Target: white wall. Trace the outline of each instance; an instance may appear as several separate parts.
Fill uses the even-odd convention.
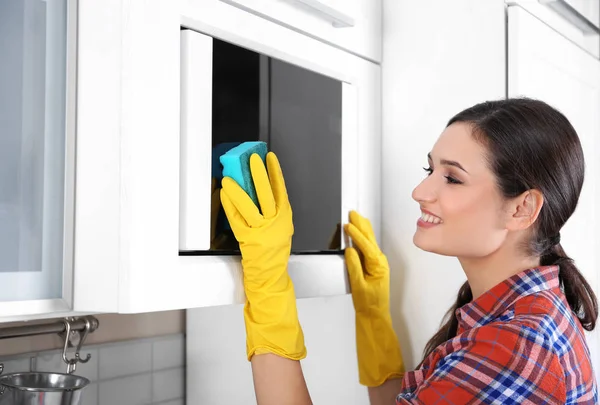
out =
[[[229,404],[238,403],[246,405],[256,404],[254,393],[250,363],[246,360],[245,332],[242,305],[235,305],[188,310],[187,325],[187,377],[186,386],[188,398],[193,398],[195,403],[210,404]],[[355,347],[354,312],[350,295],[339,297],[298,300],[299,318],[304,332],[308,355],[302,362],[302,366],[309,390],[314,404],[329,404],[362,405],[368,404],[367,389],[358,383],[358,373]]]
[[[402,347],[407,367],[412,369],[420,361],[424,345],[437,329],[444,314],[454,300],[459,287],[466,279],[456,259],[436,256],[419,250],[411,243],[419,213],[418,204],[411,199],[412,190],[424,176],[423,168],[427,165],[426,155],[450,118],[462,109],[480,101],[505,97],[505,14],[503,0],[469,0],[437,1],[434,8],[431,1],[410,1],[384,0],[383,90],[382,223],[382,246],[389,259],[392,271],[392,314]]]

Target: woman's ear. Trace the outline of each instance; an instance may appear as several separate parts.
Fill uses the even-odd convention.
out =
[[[511,200],[509,204],[509,217],[506,226],[507,230],[523,230],[528,228],[534,224],[540,212],[544,202],[543,194],[539,190],[533,189],[525,192]]]

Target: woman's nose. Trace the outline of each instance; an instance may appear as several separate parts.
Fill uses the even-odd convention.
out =
[[[416,186],[412,193],[412,198],[419,203],[424,202],[433,202],[436,198],[435,184],[433,177],[430,175],[421,181],[421,183]]]

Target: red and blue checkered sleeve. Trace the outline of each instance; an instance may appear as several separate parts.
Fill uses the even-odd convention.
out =
[[[434,370],[429,374],[426,370],[424,380],[411,391],[401,393],[397,398],[397,404],[484,404],[491,403],[514,404],[564,404],[566,399],[565,377],[558,358],[540,332],[518,324],[496,323],[473,329],[448,343],[454,346],[447,355],[432,363]]]

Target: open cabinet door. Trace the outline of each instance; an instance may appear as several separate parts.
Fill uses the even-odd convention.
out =
[[[561,243],[568,255],[574,259],[578,267],[596,293],[600,294],[598,272],[600,244],[597,232],[600,223],[597,208],[600,204],[598,162],[600,144],[597,139],[600,132],[600,61],[518,6],[510,6],[508,10],[508,97],[525,96],[540,99],[559,109],[571,122],[580,137],[584,152],[586,165],[585,180],[578,207],[561,232]],[[597,380],[600,379],[600,336],[597,331],[586,335]]]

